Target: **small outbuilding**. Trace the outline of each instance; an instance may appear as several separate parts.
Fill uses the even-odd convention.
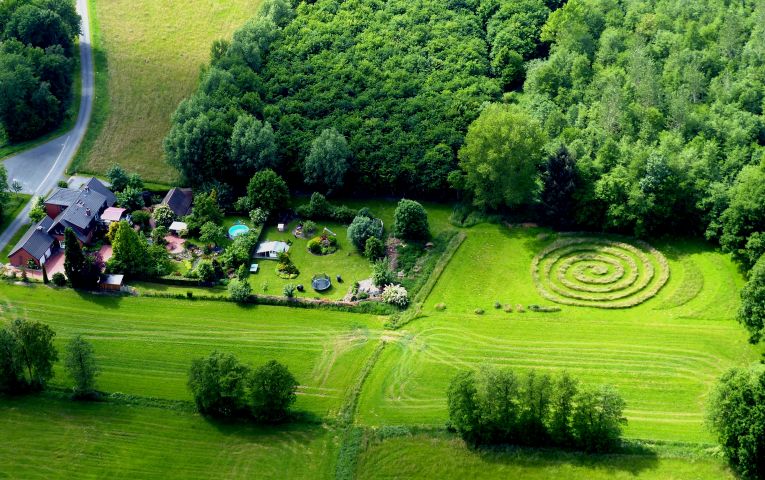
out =
[[[261,258],[274,259],[278,258],[279,254],[282,253],[288,252],[290,247],[287,243],[280,241],[270,241],[259,244],[255,254],[256,257]]]
[[[106,225],[111,225],[109,224],[119,222],[126,217],[126,209],[122,208],[113,207],[109,207],[104,210],[100,217],[102,222]]]
[[[102,275],[99,282],[99,285],[102,290],[109,291],[120,291],[123,286],[124,279],[124,275],[118,274],[110,274],[108,275]]]
[[[284,232],[286,229],[286,225],[283,223],[279,223],[277,226],[277,230],[280,232]]]
[[[172,222],[168,229],[171,233],[173,233],[179,236],[181,232],[185,231],[189,228],[188,227],[187,223],[179,221],[176,221]]]

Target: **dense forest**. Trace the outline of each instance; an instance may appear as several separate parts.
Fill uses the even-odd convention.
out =
[[[571,0],[567,2],[532,0],[397,1],[366,0],[266,1],[261,11],[228,41],[217,41],[197,92],[179,106],[166,142],[167,158],[192,185],[216,185],[225,200],[241,193],[254,171],[273,168],[294,188],[334,193],[399,194],[422,197],[455,196],[483,210],[514,211],[566,228],[602,229],[645,236],[673,233],[707,234],[749,268],[765,250],[765,170],[762,165],[765,142],[765,3],[753,1],[615,0]]]
[[[484,103],[500,100],[504,89],[522,84],[524,61],[546,53],[538,40],[544,22],[557,1],[527,0],[458,1],[422,0],[321,0],[290,5],[286,0],[267,0],[257,16],[236,32],[231,42],[221,41],[213,45],[212,64],[203,74],[198,92],[179,107],[166,143],[167,159],[194,185],[215,179],[240,190],[255,170],[269,166],[288,178],[293,186],[302,185],[304,177],[311,189],[386,194],[396,193],[423,196],[448,196],[447,175],[457,167],[456,155],[467,128]],[[309,156],[329,144],[320,138],[341,135],[349,150],[342,169],[328,177],[313,175]],[[239,148],[244,143],[254,148]]]
[[[80,32],[80,19],[72,0],[0,0],[0,144],[32,139],[57,127],[62,121],[72,101],[72,86],[74,75],[75,38]]]

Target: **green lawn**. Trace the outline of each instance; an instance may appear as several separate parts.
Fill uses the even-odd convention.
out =
[[[279,278],[276,273],[277,261],[256,259],[260,266],[260,272],[249,277],[255,293],[263,293],[263,285],[267,285],[266,294],[281,295],[285,284],[304,284],[305,293],[296,292],[298,297],[341,299],[347,294],[354,282],[369,278],[371,274],[371,265],[347,239],[347,226],[332,222],[318,221],[316,235],[321,234],[324,227],[336,234],[339,247],[335,253],[327,255],[314,255],[307,250],[307,243],[310,238],[297,238],[291,233],[298,221],[293,221],[287,227],[285,232],[278,232],[276,225],[269,225],[261,234],[261,241],[293,241],[289,254],[301,273],[296,279],[288,280]],[[387,233],[393,230],[393,217],[397,202],[389,201],[349,201],[339,200],[333,202],[357,209],[367,206],[377,218],[381,218]],[[448,217],[451,212],[451,207],[427,202],[423,204],[428,211],[431,231],[434,236],[450,227]],[[312,275],[326,273],[331,277],[333,286],[329,291],[319,293],[310,288]],[[344,283],[338,283],[335,277],[340,274]]]
[[[186,385],[188,369],[193,358],[205,355],[215,349],[235,353],[245,362],[256,366],[274,358],[285,363],[301,384],[296,409],[320,416],[332,416],[341,405],[353,380],[380,337],[382,321],[373,316],[264,306],[240,307],[228,302],[193,301],[140,297],[113,297],[79,294],[69,290],[56,291],[42,285],[23,288],[0,283],[0,301],[9,305],[13,311],[2,316],[20,315],[47,323],[57,332],[57,346],[62,348],[66,340],[80,333],[94,344],[98,361],[103,370],[98,384],[101,390],[168,399],[190,400]],[[67,386],[59,363],[53,385]]]
[[[25,194],[19,194],[11,193],[8,203],[5,206],[5,213],[0,220],[0,232],[3,232],[8,226],[14,218],[16,218],[21,211],[31,198],[31,195]]]
[[[419,479],[462,479],[466,478],[543,480],[552,479],[579,480],[616,480],[620,479],[639,480],[718,480],[735,478],[719,460],[704,458],[666,457],[650,455],[586,455],[557,452],[542,452],[526,450],[512,451],[478,451],[467,448],[463,442],[445,435],[414,435],[405,437],[392,438],[370,446],[359,458],[356,474],[357,478],[370,479],[389,479],[396,478]]]
[[[425,305],[425,316],[396,333],[375,367],[362,394],[358,422],[370,425],[397,424],[443,424],[447,419],[445,393],[449,380],[459,369],[474,368],[484,363],[524,370],[534,368],[551,373],[566,370],[590,384],[609,383],[617,386],[627,401],[627,436],[647,439],[698,442],[713,441],[704,424],[705,399],[717,379],[727,368],[756,361],[760,352],[747,343],[744,329],[733,320],[742,279],[729,257],[718,254],[696,242],[676,242],[660,246],[669,259],[671,279],[655,298],[630,309],[614,310],[563,306],[560,313],[509,313],[493,308],[493,302],[552,305],[540,296],[531,279],[531,258],[551,240],[539,240],[537,230],[510,229],[495,225],[481,225],[468,230],[468,238],[459,248]],[[687,272],[692,264],[691,274],[703,276],[703,288],[687,288]],[[435,304],[445,302],[446,311],[435,311]],[[487,311],[483,316],[473,313],[479,307]]]
[[[107,0],[89,0],[91,20],[93,25],[97,93],[92,124],[71,169],[83,172],[103,173],[114,163],[120,164],[128,170],[138,172],[144,179],[168,183],[176,180],[178,174],[163,161],[162,142],[170,127],[170,118],[181,100],[191,94],[197,85],[201,67],[208,63],[211,43],[216,39],[227,38],[256,12],[261,0]]]
[[[318,425],[302,425],[260,429],[252,426],[210,422],[197,415],[165,409],[136,406],[124,406],[101,403],[82,403],[31,397],[0,399],[0,478],[47,479],[143,478],[172,479],[328,478],[332,475],[337,441],[330,431]]]

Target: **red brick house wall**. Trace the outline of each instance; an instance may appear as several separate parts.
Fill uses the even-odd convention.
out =
[[[49,204],[45,203],[45,208],[47,215],[51,218],[55,219],[60,213],[64,211],[66,207],[58,205],[53,204]]]
[[[20,267],[26,267],[30,259],[34,260],[35,264],[39,266],[39,259],[32,257],[25,249],[21,249],[9,257],[10,262],[13,266]]]

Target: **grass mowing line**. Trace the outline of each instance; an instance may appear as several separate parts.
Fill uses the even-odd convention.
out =
[[[3,472],[24,479],[111,478],[181,479],[196,478],[329,478],[333,474],[337,441],[331,431],[319,425],[302,423],[275,427],[259,427],[247,424],[214,422],[186,412],[138,405],[121,405],[110,402],[77,402],[57,400],[41,396],[27,396],[22,398],[0,399],[0,429],[3,433],[3,440],[0,444],[0,464]]]
[[[215,349],[235,353],[243,362],[258,365],[274,358],[287,365],[299,380],[301,389],[296,408],[320,417],[333,416],[339,409],[347,392],[381,335],[382,320],[364,315],[274,307],[243,307],[215,302],[186,302],[136,297],[112,297],[82,294],[67,290],[55,291],[43,286],[21,288],[0,284],[0,297],[17,308],[2,316],[9,318],[18,315],[47,323],[57,332],[56,345],[60,350],[72,335],[81,334],[93,343],[102,372],[99,381],[99,389],[147,397],[158,397],[173,400],[186,400],[190,398],[186,385],[188,369],[193,358],[203,356]],[[53,385],[65,387],[66,378],[61,366],[56,365]],[[328,349],[334,358],[328,364],[322,357]],[[51,293],[57,297],[55,302],[50,301]]]
[[[388,429],[370,442],[360,456],[356,473],[357,478],[374,479],[395,478],[429,479],[437,478],[444,480],[476,477],[478,471],[482,479],[522,478],[530,480],[556,478],[571,480],[658,480],[688,478],[703,480],[735,479],[720,459],[714,459],[682,446],[631,444],[626,454],[592,455],[572,452],[501,447],[490,449],[473,449],[466,446],[462,440],[442,431],[424,432]]]
[[[386,345],[387,341],[381,340],[365,363],[354,385],[350,390],[338,414],[338,423],[344,430],[336,464],[335,476],[336,480],[349,480],[353,479],[358,456],[361,450],[361,443],[364,432],[363,428],[353,425],[360,395],[365,382],[380,356]]]
[[[396,329],[400,328],[420,316],[425,302],[456,252],[462,244],[467,236],[465,233],[460,231],[450,239],[443,252],[436,263],[432,271],[427,277],[426,281],[419,290],[415,296],[408,310],[397,316],[392,316],[388,324],[390,328]]]

